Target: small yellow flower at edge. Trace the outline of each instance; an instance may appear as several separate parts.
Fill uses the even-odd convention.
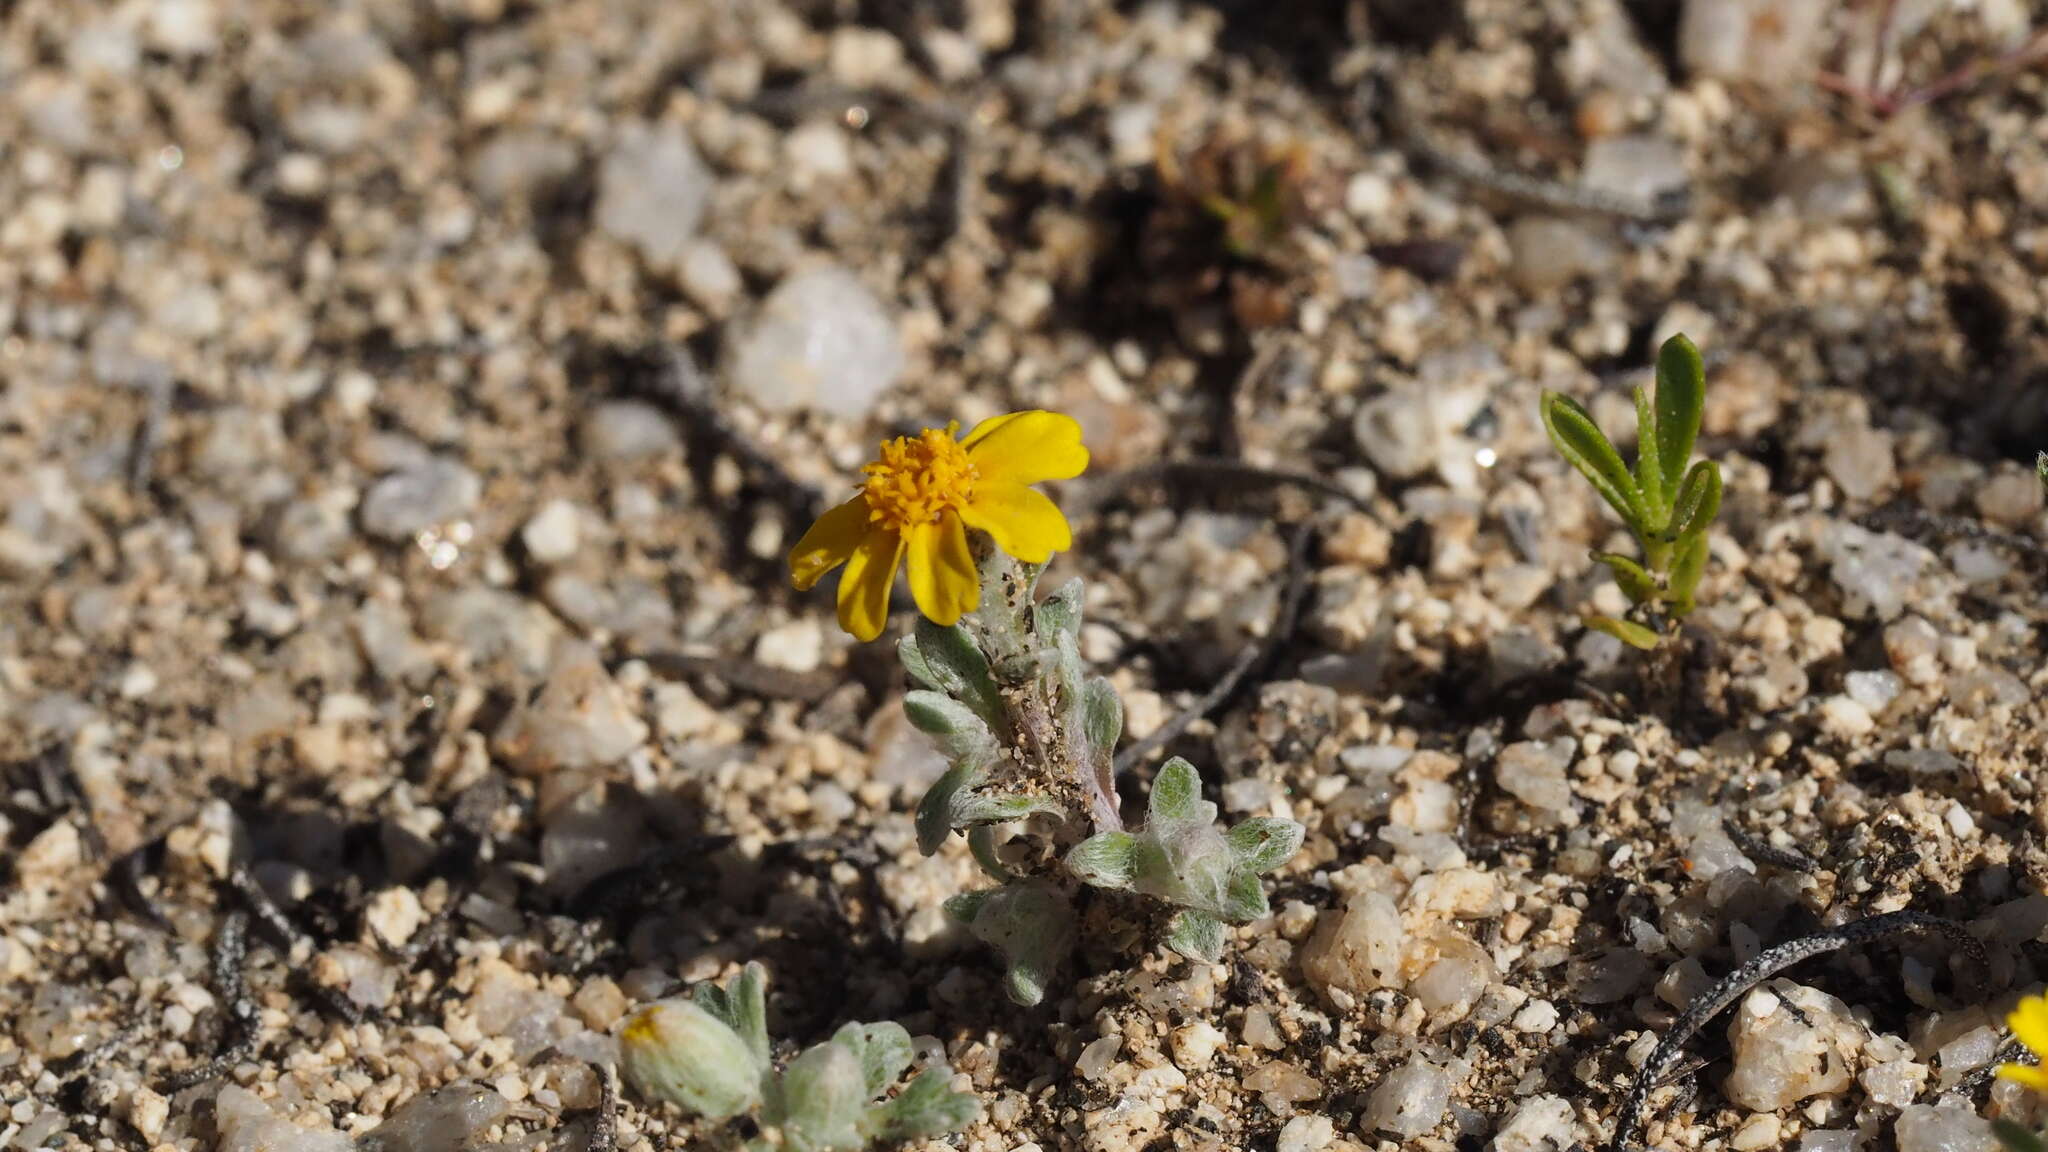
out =
[[[2013,1034],[2041,1060],[2048,1063],[2048,993],[2022,999],[2008,1018],[2008,1025]],[[1998,1068],[1998,1076],[2048,1094],[2048,1066],[2004,1064]]]
[[[896,570],[907,563],[911,591],[921,613],[940,625],[952,625],[979,604],[980,582],[966,530],[986,532],[1003,552],[1028,563],[1043,563],[1072,544],[1069,524],[1051,500],[1027,485],[1078,476],[1089,462],[1078,424],[1068,416],[1046,411],[1025,411],[984,420],[965,439],[956,439],[957,424],[883,442],[878,459],[863,468],[866,478],[858,495],[824,514],[798,542],[788,558],[795,587],[807,590],[835,566],[848,565],[837,592],[840,625],[859,640],[873,640],[883,629]]]

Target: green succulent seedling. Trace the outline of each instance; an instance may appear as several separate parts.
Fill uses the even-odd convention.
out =
[[[621,1034],[621,1066],[627,1080],[646,1096],[671,1102],[715,1122],[756,1112],[764,1133],[743,1145],[747,1152],[857,1152],[873,1143],[890,1143],[959,1131],[979,1116],[979,1104],[972,1096],[950,1090],[951,1071],[941,1064],[926,1067],[892,1098],[886,1095],[913,1063],[913,1047],[906,1029],[894,1023],[844,1025],[830,1040],[806,1050],[778,1072],[773,1063],[765,1016],[765,969],[750,963],[728,988],[709,983],[698,985],[688,1000],[666,1000],[642,1008],[628,1020]]]
[[[1655,397],[1634,389],[1638,423],[1638,454],[1633,473],[1584,407],[1560,393],[1544,392],[1540,414],[1553,445],[1593,486],[1637,538],[1641,559],[1597,551],[1592,557],[1608,566],[1633,607],[1629,619],[1591,617],[1587,624],[1639,649],[1655,648],[1664,625],[1691,612],[1708,553],[1708,531],[1721,503],[1722,481],[1718,465],[1705,459],[1687,466],[1702,420],[1705,377],[1701,353],[1682,333],[1667,340],[1657,354]]]
[[[1068,870],[1090,886],[1140,892],[1178,907],[1163,942],[1190,959],[1212,963],[1221,958],[1225,923],[1246,923],[1268,915],[1268,900],[1259,877],[1289,860],[1302,844],[1305,828],[1294,820],[1255,817],[1225,831],[1217,826],[1217,805],[1201,799],[1200,777],[1188,761],[1177,756],[1163,764],[1152,783],[1146,825],[1138,831],[1108,831],[1094,835],[1073,848],[1065,859]]]
[[[2045,491],[2048,491],[2048,451],[2037,453],[2036,473]]]

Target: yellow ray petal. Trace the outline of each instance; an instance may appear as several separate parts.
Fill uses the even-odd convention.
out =
[[[862,642],[874,640],[886,624],[891,589],[905,549],[903,540],[894,532],[874,532],[865,537],[848,560],[838,591],[838,618],[843,629]]]
[[[2048,1094],[2048,1068],[2026,1065],[2001,1064],[1996,1072],[2000,1078],[2018,1083],[2039,1093]]]
[[[920,525],[909,531],[907,562],[911,590],[921,612],[935,623],[950,626],[979,603],[980,581],[960,516],[947,511],[937,523]]]
[[[2015,1036],[2038,1056],[2048,1060],[2048,995],[2025,997],[2015,1007],[2008,1017],[2008,1025]]]
[[[965,442],[980,480],[1027,484],[1078,476],[1086,467],[1090,456],[1081,441],[1081,427],[1069,416],[1040,410],[1004,415],[982,423]]]
[[[1055,504],[1041,493],[1015,482],[991,482],[985,476],[977,484],[972,500],[961,512],[961,517],[968,526],[988,533],[1005,553],[1028,563],[1045,563],[1054,551],[1063,551],[1071,547],[1071,532],[1067,521]]]
[[[1003,426],[1026,414],[1025,412],[1014,412],[990,418],[979,423],[973,429],[961,442],[963,447],[971,447]]]
[[[869,531],[869,510],[865,497],[857,496],[826,512],[806,532],[788,555],[793,585],[800,590],[809,590],[827,571],[848,560]]]

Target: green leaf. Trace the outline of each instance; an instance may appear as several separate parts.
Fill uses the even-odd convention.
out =
[[[1023,819],[1037,813],[1057,814],[1063,811],[1060,805],[1049,797],[1033,795],[986,795],[975,793],[963,793],[955,797],[951,822],[954,827],[994,824]]]
[[[1082,599],[1085,585],[1079,577],[1069,581],[1049,597],[1037,604],[1034,610],[1034,628],[1040,636],[1049,637],[1062,633],[1078,637],[1082,617]]]
[[[976,773],[972,766],[962,764],[948,770],[929,788],[919,803],[914,820],[920,852],[927,856],[933,855],[954,828],[954,815],[959,794],[976,783]]]
[[[979,1102],[970,1094],[950,1090],[951,1071],[943,1066],[925,1068],[895,1099],[869,1109],[862,1125],[863,1131],[873,1141],[898,1142],[956,1132],[975,1122],[981,1111]]]
[[[1255,874],[1269,872],[1283,864],[1299,850],[1305,836],[1305,827],[1294,820],[1272,817],[1259,817],[1245,820],[1234,827],[1225,835],[1238,864],[1249,869]]]
[[[1647,651],[1655,649],[1659,639],[1658,633],[1646,626],[1635,622],[1604,616],[1592,616],[1585,620],[1586,626],[1596,631],[1605,633],[1630,646]]]
[[[1709,552],[1707,535],[1703,533],[1685,538],[1679,545],[1669,579],[1668,601],[1674,614],[1680,616],[1687,615],[1694,607],[1697,587],[1702,577]]]
[[[1085,682],[1083,688],[1083,720],[1084,734],[1091,747],[1103,753],[1113,752],[1121,733],[1123,722],[1123,705],[1112,683],[1104,677],[1094,677]]]
[[[794,1152],[824,1152],[861,1147],[860,1126],[867,1101],[864,1070],[856,1053],[834,1040],[809,1048],[788,1065],[771,1089],[763,1118],[781,1129],[785,1145]]]
[[[2037,476],[2045,489],[2048,489],[2048,450],[2037,454],[2036,468]]]
[[[1706,532],[1717,514],[1721,503],[1723,488],[1720,471],[1716,462],[1698,461],[1687,474],[1680,488],[1670,523],[1671,534],[1676,541]]]
[[[1655,413],[1648,395],[1640,386],[1632,390],[1638,421],[1638,456],[1634,474],[1643,502],[1647,527],[1657,531],[1668,522],[1672,489],[1667,485],[1659,464]]]
[[[1659,351],[1656,370],[1656,428],[1657,452],[1667,491],[1676,491],[1684,474],[1701,424],[1704,400],[1704,367],[1700,352],[1687,337],[1679,333],[1667,340]]]
[[[2009,1119],[2001,1117],[1991,1121],[1994,1132],[2001,1143],[2012,1152],[2048,1152],[2048,1143],[2041,1134],[2037,1134]]]
[[[980,772],[993,764],[997,754],[997,746],[990,727],[967,705],[934,691],[916,690],[906,694],[903,705],[905,715],[915,727],[933,737],[935,745],[946,760],[957,766],[966,765]]]
[[[1221,959],[1225,938],[1225,927],[1218,919],[1205,913],[1192,910],[1182,910],[1174,916],[1167,927],[1164,943],[1175,952],[1199,962],[1214,963]]]
[[[1065,858],[1066,868],[1083,882],[1095,887],[1114,889],[1127,889],[1131,887],[1135,866],[1134,854],[1138,839],[1135,834],[1123,831],[1106,831],[1090,837],[1074,847]]]
[[[1001,695],[990,673],[989,663],[971,634],[961,626],[941,626],[919,616],[913,634],[899,642],[899,654],[909,675],[928,688],[955,698],[973,710],[992,729],[1000,727],[1004,711]]]
[[[1617,583],[1632,604],[1641,604],[1655,599],[1659,592],[1656,580],[1635,560],[1617,553],[1605,552],[1594,552],[1592,558],[1608,566],[1611,570]]]
[[[966,836],[971,853],[984,872],[999,883],[1008,883],[1015,878],[1005,866],[998,852],[992,825],[979,825],[969,829]]]
[[[930,787],[920,801],[914,819],[920,852],[928,856],[936,852],[951,831],[1027,818],[1036,813],[1058,813],[1062,810],[1056,801],[1047,796],[1025,795],[986,795],[975,791],[984,773],[970,765],[960,765],[946,772]]]
[[[901,1025],[891,1022],[872,1024],[847,1023],[833,1035],[833,1042],[848,1047],[860,1061],[864,1073],[867,1096],[871,1099],[880,1095],[903,1074],[912,1062],[913,1050],[909,1034]]]
[[[946,901],[946,912],[965,922],[974,936],[1003,955],[1007,965],[1005,987],[1013,1001],[1027,1008],[1041,1001],[1055,971],[1072,949],[1074,938],[1073,910],[1064,894],[1044,883],[1022,882],[974,893],[972,902],[955,897]]]
[[[987,889],[960,893],[946,899],[942,904],[942,909],[947,916],[962,924],[971,926],[988,899],[999,890],[993,889]]]
[[[744,1041],[761,1069],[768,1068],[770,1057],[765,1015],[766,968],[758,962],[749,962],[733,980],[729,988],[710,982],[701,983],[691,990],[691,998],[694,1002],[726,1025]]]
[[[1190,762],[1180,757],[1172,757],[1161,766],[1154,778],[1148,803],[1148,810],[1152,823],[1160,825],[1186,823],[1199,818],[1197,806],[1200,802],[1201,788],[1199,775]]]
[[[1640,536],[1645,532],[1646,517],[1641,494],[1619,455],[1583,407],[1568,397],[1554,392],[1545,392],[1540,405],[1541,417],[1553,445],[1566,460],[1587,479],[1632,530]]]
[[[1257,872],[1247,868],[1240,868],[1230,873],[1219,911],[1221,919],[1234,923],[1245,923],[1265,917],[1270,910],[1262,882]]]

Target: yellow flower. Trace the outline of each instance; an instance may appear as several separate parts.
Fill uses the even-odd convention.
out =
[[[2048,993],[2022,999],[2008,1018],[2008,1025],[2013,1034],[2041,1060],[2048,1061]],[[2048,1069],[2038,1065],[2002,1064],[1997,1075],[2044,1093],[2048,1093]]]
[[[980,583],[966,530],[984,531],[1004,553],[1030,563],[1041,563],[1072,544],[1069,525],[1052,501],[1027,485],[1074,477],[1085,469],[1089,457],[1075,420],[1047,411],[1025,411],[996,417],[979,424],[965,439],[956,439],[958,423],[882,443],[878,459],[863,468],[866,479],[858,496],[824,514],[793,548],[789,560],[794,586],[806,590],[841,562],[848,565],[837,592],[840,626],[860,640],[873,640],[883,629],[895,573],[907,560],[911,591],[920,611],[936,623],[950,626],[979,603]]]

